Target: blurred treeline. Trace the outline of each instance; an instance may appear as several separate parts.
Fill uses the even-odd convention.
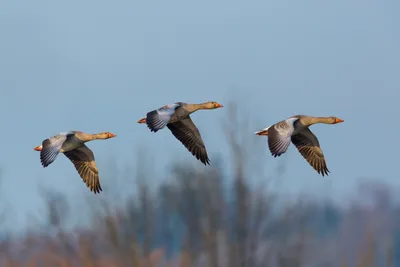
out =
[[[391,189],[381,184],[367,183],[362,185],[353,202],[346,207],[339,207],[329,202],[307,198],[301,198],[283,206],[279,196],[269,191],[264,179],[254,179],[255,173],[246,151],[250,145],[241,141],[240,133],[232,128],[227,132],[227,140],[232,150],[233,169],[229,175],[217,161],[207,168],[194,164],[190,166],[178,162],[162,184],[155,186],[151,183],[144,165],[137,176],[137,190],[132,196],[111,205],[102,197],[93,216],[89,227],[67,230],[62,226],[66,216],[75,216],[69,212],[68,199],[61,193],[44,190],[43,195],[47,204],[47,231],[32,231],[24,236],[9,238],[0,243],[0,266],[75,267],[117,267],[134,266],[143,267],[172,266],[227,267],[353,267],[389,267],[400,266],[400,233],[399,229],[400,205],[396,204]],[[246,127],[236,121],[235,128]],[[230,122],[237,120],[233,114]]]

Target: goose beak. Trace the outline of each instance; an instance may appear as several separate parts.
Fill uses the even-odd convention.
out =
[[[260,136],[265,135],[263,136],[268,136],[268,130],[264,130],[256,132],[255,133],[255,134]]]
[[[38,146],[33,149],[36,151],[42,151],[42,146]]]
[[[215,106],[217,108],[221,108],[224,106],[222,104],[216,103]]]
[[[116,137],[116,134],[110,133],[108,134],[108,138],[111,138]]]
[[[341,123],[345,121],[344,120],[337,118],[335,118],[335,124],[337,123]]]
[[[146,118],[143,118],[138,121],[136,122],[139,123],[146,123]]]

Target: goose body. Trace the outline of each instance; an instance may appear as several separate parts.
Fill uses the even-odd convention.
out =
[[[323,176],[328,174],[330,172],[327,167],[325,158],[317,138],[309,128],[311,125],[319,123],[330,124],[336,124],[344,121],[336,117],[316,117],[301,115],[297,115],[281,121],[254,133],[257,135],[263,135],[268,136],[268,147],[273,157],[278,157],[285,153],[292,142],[304,158],[317,172]]]
[[[40,160],[43,167],[47,167],[56,160],[59,153],[63,153],[74,165],[78,173],[89,189],[95,193],[100,193],[102,190],[100,183],[97,166],[96,166],[94,154],[85,144],[87,142],[100,139],[107,139],[115,137],[116,135],[108,132],[104,132],[96,134],[89,134],[79,131],[69,131],[60,133],[52,137],[45,139],[40,146],[35,147],[33,150],[40,151]]]
[[[205,165],[210,164],[210,161],[208,157],[206,148],[199,131],[189,115],[198,110],[205,109],[215,109],[223,107],[222,105],[216,102],[209,102],[198,104],[189,104],[182,102],[178,102],[176,103],[166,105],[158,109],[148,112],[145,118],[140,119],[137,123],[146,123],[151,132],[156,132],[162,129],[166,126],[179,141],[186,147],[188,151]]]

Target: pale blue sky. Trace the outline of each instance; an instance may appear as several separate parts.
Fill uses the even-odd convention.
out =
[[[14,227],[30,224],[26,219],[29,213],[40,215],[44,209],[36,187],[42,184],[66,193],[83,213],[88,200],[83,195],[93,199],[107,197],[107,192],[116,191],[107,172],[112,157],[122,169],[136,161],[136,147],[149,148],[148,154],[156,160],[153,164],[160,173],[166,170],[169,158],[178,157],[190,163],[199,164],[166,129],[153,135],[145,126],[136,124],[148,111],[176,101],[198,103],[211,100],[226,104],[230,99],[239,100],[253,126],[247,130],[249,138],[265,149],[262,160],[269,166],[286,160],[287,171],[279,182],[279,190],[287,194],[305,192],[341,199],[351,192],[359,179],[376,178],[398,186],[398,146],[397,137],[400,127],[395,120],[399,114],[400,84],[400,3],[396,1],[367,0],[304,1],[160,1],[3,1],[0,5],[0,115],[3,128],[0,159],[3,175],[2,202],[11,204],[15,215],[12,223]],[[273,160],[267,150],[266,139],[254,136],[254,132],[280,120],[298,113],[319,116],[336,116],[345,120],[344,124],[312,126],[312,130],[318,136],[331,172],[329,179],[318,176],[291,145],[286,155]],[[69,161],[62,155],[50,167],[42,169],[38,153],[32,150],[46,138],[60,132],[74,129],[90,132],[110,131],[119,135],[115,139],[91,142],[88,146],[93,149],[98,162],[104,191],[100,196],[92,196]],[[200,130],[212,160],[217,154],[228,155],[229,151],[219,123],[227,118],[227,109],[197,112],[192,117]],[[119,184],[123,194],[134,189]]]

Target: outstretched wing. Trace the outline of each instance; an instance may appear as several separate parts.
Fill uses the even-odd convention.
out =
[[[319,142],[316,136],[312,133],[310,129],[306,128],[305,129],[291,138],[293,143],[297,148],[300,153],[306,160],[317,172],[323,176],[328,175],[329,171],[327,167],[323,152],[320,147]]]
[[[92,151],[85,145],[78,148],[64,153],[67,157],[74,165],[79,174],[83,181],[89,189],[95,193],[100,193],[102,190],[100,183],[98,172],[98,169],[96,165],[94,155]]]
[[[204,164],[206,165],[210,165],[210,161],[207,154],[206,148],[202,139],[199,131],[189,116],[186,118],[173,123],[167,124],[167,126],[171,131],[174,136],[187,148],[189,152]]]
[[[54,136],[44,140],[42,143],[42,149],[40,153],[40,159],[43,166],[44,167],[46,167],[55,161],[64,143],[68,138],[74,134],[73,132],[67,132],[63,133],[60,133]]]
[[[268,145],[272,156],[277,157],[281,155],[286,152],[289,145],[291,141],[291,137],[294,130],[294,122],[299,118],[289,118],[289,119],[279,122],[268,128]]]
[[[165,127],[169,122],[176,109],[181,105],[177,103],[174,104],[169,104],[156,110],[151,111],[147,113],[146,118],[146,123],[148,127],[152,132],[156,132],[161,129]]]

